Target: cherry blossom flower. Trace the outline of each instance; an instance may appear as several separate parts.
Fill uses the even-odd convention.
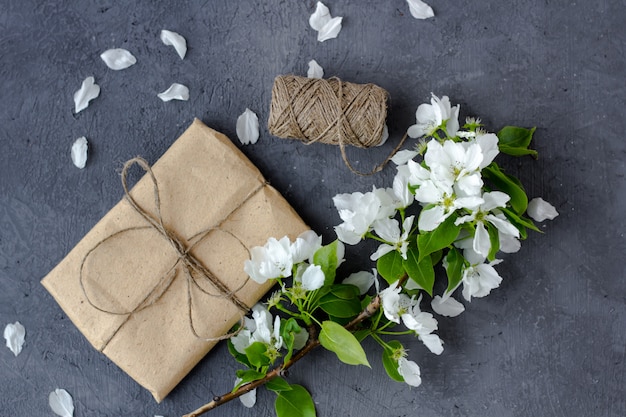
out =
[[[416,112],[416,124],[409,127],[407,132],[409,137],[414,138],[418,138],[424,136],[432,136],[437,130],[441,129],[444,122],[446,122],[446,129],[448,136],[455,137],[459,128],[458,117],[460,106],[451,107],[448,96],[444,96],[440,99],[432,93],[431,104],[424,103],[419,106]]]

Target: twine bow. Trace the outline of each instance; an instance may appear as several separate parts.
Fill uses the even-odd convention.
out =
[[[206,238],[212,231],[219,230],[232,236],[249,252],[245,244],[231,232],[219,227],[228,217],[224,218],[218,225],[202,231],[193,236],[185,242],[172,230],[165,227],[161,211],[161,205],[159,188],[157,180],[147,161],[140,157],[136,157],[126,162],[122,170],[121,177],[125,198],[133,208],[149,225],[129,228],[121,230],[103,239],[86,254],[81,263],[80,272],[80,285],[87,302],[96,309],[103,312],[116,315],[128,315],[126,319],[110,337],[105,345],[109,342],[132,315],[153,305],[167,292],[180,269],[185,275],[187,292],[188,320],[191,330],[195,337],[208,341],[217,341],[226,339],[233,336],[236,332],[217,337],[201,337],[196,330],[193,318],[193,302],[192,291],[194,287],[206,295],[230,300],[242,313],[240,319],[251,309],[235,294],[248,283],[249,277],[236,289],[232,291],[221,281],[191,253],[195,246]],[[137,306],[129,311],[114,311],[97,305],[88,294],[84,282],[84,270],[87,258],[103,244],[109,240],[123,233],[133,230],[143,230],[151,229],[156,231],[166,240],[176,253],[176,261],[162,277],[157,284]],[[155,214],[150,213],[138,204],[128,189],[127,178],[129,169],[135,164],[139,165],[148,175],[152,182],[154,193]],[[211,283],[220,294],[214,294],[204,289],[199,283],[198,279],[203,279]],[[263,183],[253,191],[244,202],[261,189],[265,184]]]

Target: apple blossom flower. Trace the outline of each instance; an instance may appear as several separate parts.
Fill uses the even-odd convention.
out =
[[[414,219],[414,216],[409,216],[404,221],[402,226],[403,230],[401,235],[398,220],[388,218],[377,220],[374,224],[374,230],[378,236],[388,243],[384,243],[380,245],[375,253],[371,255],[370,259],[375,261],[387,253],[396,250],[400,253],[403,259],[407,259],[408,237],[412,227]]]
[[[542,199],[543,198],[537,197],[539,198],[534,198],[528,203],[527,212],[530,217],[535,220],[539,222],[543,222],[547,219],[552,220],[559,214],[554,206]]]
[[[443,145],[433,138],[428,144],[424,159],[431,172],[431,177],[435,180],[454,187],[455,192],[463,196],[471,196],[480,194],[483,183],[479,169],[480,165],[483,160],[482,148],[476,143],[468,145],[465,143],[458,143],[451,141],[445,141]]]
[[[244,262],[244,271],[256,282],[261,284],[266,282],[269,279],[291,276],[291,271],[293,264],[289,238],[286,236],[281,239],[270,238],[263,247],[253,247],[250,251],[251,259]]]
[[[440,99],[432,93],[431,104],[421,104],[416,111],[416,124],[409,127],[407,134],[412,138],[418,138],[424,136],[432,136],[437,130],[441,129],[444,122],[446,122],[446,130],[449,137],[454,137],[459,129],[458,114],[460,109],[459,105],[451,107],[448,96],[444,96]]]
[[[325,277],[324,273],[320,266],[314,264],[310,265],[305,263],[301,263],[298,267],[295,278],[294,276],[295,281],[301,285],[304,290],[310,291],[315,290],[320,288],[324,285]]]
[[[483,203],[476,208],[470,215],[460,217],[455,221],[455,225],[458,225],[471,222],[475,222],[475,231],[473,241],[473,250],[482,256],[487,257],[491,249],[491,244],[488,233],[485,227],[484,222],[486,221],[494,225],[500,233],[519,238],[519,230],[514,226],[505,218],[500,218],[490,212],[499,207],[505,207],[507,202],[510,200],[510,196],[500,191],[494,191],[488,192],[482,194]]]
[[[472,297],[480,298],[489,294],[491,290],[497,288],[500,284],[502,279],[493,266],[503,262],[500,260],[494,260],[493,262],[474,265],[472,265],[464,269],[462,278],[463,288],[462,294],[467,301],[471,301]]]
[[[339,194],[333,197],[333,201],[338,211],[343,223],[335,227],[336,233],[340,241],[353,245],[358,244],[365,234],[371,230],[371,226],[376,220],[392,216],[395,212],[394,201],[384,189],[377,189],[374,187],[372,192],[363,193],[357,192],[350,194]]]
[[[322,236],[318,235],[313,230],[308,230],[299,235],[291,246],[290,249],[292,256],[292,262],[295,264],[308,260],[312,263],[312,258],[316,251],[322,247]]]

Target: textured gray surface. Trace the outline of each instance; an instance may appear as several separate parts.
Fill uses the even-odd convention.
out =
[[[306,385],[312,392],[320,416],[626,416],[626,305],[624,215],[626,204],[624,119],[626,15],[623,1],[498,1],[459,2],[432,0],[437,16],[429,21],[413,20],[404,1],[327,1],[332,13],[346,17],[339,38],[319,44],[307,23],[314,1],[169,1],[160,6],[146,0],[123,6],[111,0],[69,1],[2,0],[0,16],[0,326],[19,319],[27,328],[27,342],[17,359],[7,348],[0,348],[0,416],[53,415],[46,402],[49,391],[61,386],[74,396],[77,416],[177,416],[230,389],[235,365],[222,344],[209,354],[160,406],[152,397],[88,344],[38,282],[121,197],[118,171],[123,161],[139,154],[154,162],[195,117],[233,138],[236,117],[248,106],[263,120],[259,143],[242,149],[310,224],[330,242],[338,218],[330,199],[337,193],[391,185],[393,167],[371,178],[354,177],[342,164],[337,147],[309,145],[273,138],[266,130],[272,79],[282,73],[306,74],[307,61],[315,57],[327,73],[354,82],[375,82],[392,94],[389,122],[392,139],[383,148],[349,152],[357,167],[365,170],[383,159],[413,120],[416,106],[427,100],[431,91],[461,104],[461,115],[479,115],[494,131],[507,124],[538,127],[535,142],[541,159],[506,160],[507,168],[521,177],[530,196],[541,196],[555,204],[562,216],[545,226],[546,235],[535,234],[499,268],[505,282],[487,298],[474,300],[460,318],[440,320],[440,334],[447,344],[442,356],[430,355],[417,341],[409,343],[411,356],[421,364],[424,384],[416,390],[390,381],[374,356],[371,369],[340,366],[328,352],[318,351],[292,369],[289,381]],[[111,47],[127,48],[139,59],[136,65],[119,73],[106,69],[98,54]],[[214,413],[223,416],[272,416],[273,395],[261,391],[257,407],[249,411],[234,401]],[[103,91],[88,109],[74,116],[72,94],[92,74]],[[163,27],[185,35],[190,49],[184,62],[157,38]],[[68,153],[74,139],[85,134],[90,142],[90,158],[84,171],[73,167]],[[190,101],[163,103],[155,97],[174,81],[190,86]],[[366,249],[350,248],[346,272],[369,266]],[[378,356],[378,347],[367,345]]]

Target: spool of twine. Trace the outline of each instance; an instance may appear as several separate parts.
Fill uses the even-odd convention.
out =
[[[268,126],[269,132],[277,137],[297,139],[307,144],[318,142],[340,146],[343,160],[351,171],[360,175],[369,175],[381,170],[403,143],[404,139],[384,161],[367,174],[353,168],[346,155],[345,144],[361,148],[367,148],[381,144],[385,127],[388,94],[386,90],[373,84],[357,84],[344,82],[337,78],[321,79],[308,78],[291,75],[280,75],[274,81]]]

